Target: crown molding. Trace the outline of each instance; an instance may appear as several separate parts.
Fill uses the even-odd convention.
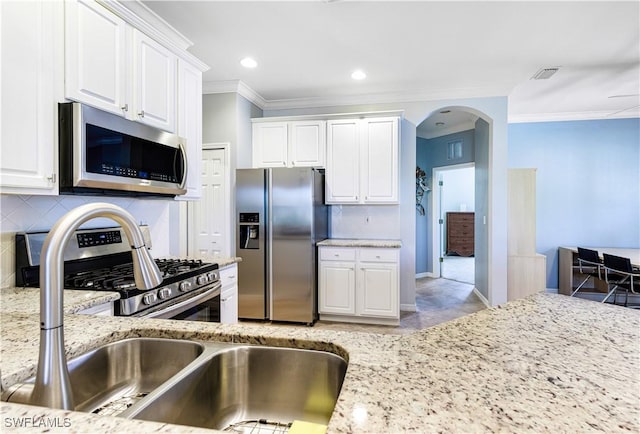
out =
[[[232,93],[237,93],[261,109],[264,109],[267,102],[264,98],[243,82],[240,80],[229,80],[225,81],[207,81],[203,82],[203,94]]]
[[[187,38],[162,18],[138,0],[125,1],[107,0],[97,0],[97,2],[124,20],[135,28],[169,49],[175,54],[199,69],[203,72],[211,68],[186,50],[193,45],[193,42]]]
[[[428,101],[446,99],[460,99],[485,97],[506,96],[511,92],[511,86],[488,86],[486,87],[456,88],[439,90],[407,91],[375,93],[363,95],[352,95],[317,97],[293,99],[271,100],[266,101],[264,110],[274,110],[293,109],[356,105]]]
[[[544,122],[567,121],[596,120],[638,118],[640,117],[639,113],[630,111],[620,112],[612,114],[611,111],[588,111],[584,112],[567,112],[545,113],[523,114],[508,114],[508,123],[529,123]]]

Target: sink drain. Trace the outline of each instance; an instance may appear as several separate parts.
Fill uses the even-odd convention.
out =
[[[131,395],[123,396],[106,404],[95,409],[92,413],[104,416],[115,416],[123,412],[143,398],[149,394],[147,393],[137,393]]]
[[[292,422],[286,423],[274,421],[270,421],[266,419],[259,419],[255,420],[250,420],[238,422],[230,425],[222,431],[243,434],[286,434],[291,426]]]

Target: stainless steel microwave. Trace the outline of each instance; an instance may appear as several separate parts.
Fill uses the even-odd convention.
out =
[[[173,134],[156,129],[80,103],[59,103],[59,174],[61,194],[93,194],[117,196],[142,196],[146,195],[173,196],[186,194],[185,186],[188,165],[185,148],[185,139]]]

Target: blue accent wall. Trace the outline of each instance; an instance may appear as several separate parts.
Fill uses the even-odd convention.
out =
[[[640,248],[640,118],[625,119],[508,124],[508,168],[537,168],[536,195],[537,222],[536,235],[537,252],[547,255],[547,288],[558,288],[558,247],[565,246]]]
[[[424,170],[430,186],[433,190],[432,179],[433,168],[473,162],[475,158],[474,129],[430,139],[416,137],[416,165]],[[422,204],[425,210],[425,215],[421,215],[416,211],[416,274],[424,273],[433,271],[432,263],[433,259],[432,244],[432,224],[433,214],[431,193],[425,193]],[[462,158],[453,160],[447,160],[448,148],[448,143],[457,140],[462,140]]]

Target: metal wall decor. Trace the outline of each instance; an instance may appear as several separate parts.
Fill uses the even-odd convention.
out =
[[[422,204],[422,201],[425,193],[431,191],[431,189],[428,185],[428,183],[425,171],[418,166],[416,166],[416,208],[418,212],[421,216],[425,215],[425,210]]]

